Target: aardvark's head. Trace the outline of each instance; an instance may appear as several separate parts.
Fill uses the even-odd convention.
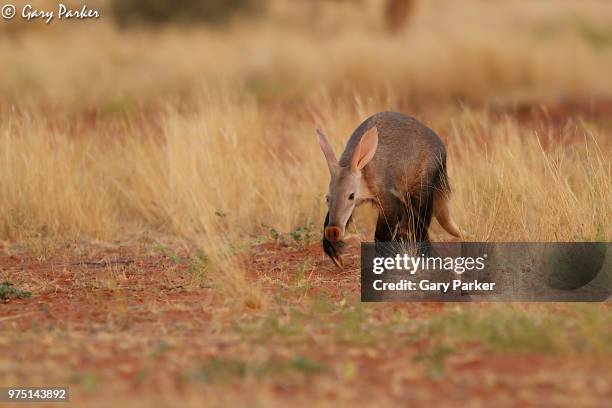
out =
[[[319,129],[317,129],[318,138],[321,149],[326,159],[331,178],[327,195],[327,202],[329,215],[328,224],[325,229],[324,234],[326,239],[333,243],[341,240],[345,232],[346,225],[354,210],[357,200],[361,198],[365,192],[361,191],[362,181],[362,170],[368,164],[375,154],[378,143],[378,133],[376,127],[372,127],[362,137],[358,145],[354,148],[346,165],[340,165],[325,134]]]

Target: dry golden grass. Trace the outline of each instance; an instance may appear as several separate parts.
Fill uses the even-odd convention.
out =
[[[492,124],[485,118],[475,116],[468,112],[453,130],[452,151],[458,158],[452,167],[456,192],[453,201],[459,207],[456,212],[463,225],[471,226],[478,241],[610,241],[612,230],[608,221],[612,215],[612,153],[608,131],[598,131],[583,124],[561,130],[550,128],[536,130],[519,126],[515,121],[509,119],[501,123]]]
[[[263,233],[267,226],[286,232],[321,221],[324,211],[323,195],[328,175],[313,132],[317,122],[326,128],[339,152],[352,129],[368,115],[384,108],[387,102],[337,102],[324,95],[310,101],[303,113],[259,107],[255,101],[234,99],[229,91],[224,94],[208,94],[200,98],[191,112],[180,112],[177,106],[169,106],[159,114],[159,134],[146,135],[143,127],[125,122],[125,133],[112,136],[103,131],[99,138],[67,134],[68,129],[52,129],[44,122],[36,123],[27,115],[17,115],[3,125],[1,133],[0,212],[3,220],[2,237],[18,239],[33,233],[74,239],[82,235],[103,239],[117,238],[126,233],[149,228],[210,245],[216,242],[234,242]],[[457,219],[480,240],[524,241],[541,240],[563,241],[605,239],[612,237],[608,221],[612,210],[611,146],[607,131],[583,123],[567,128],[520,126],[513,118],[495,122],[483,113],[465,110],[432,119],[442,130],[449,149],[449,168],[454,195],[452,202]]]

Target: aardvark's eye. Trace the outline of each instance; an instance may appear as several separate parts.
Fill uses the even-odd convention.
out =
[[[349,200],[354,200],[355,196],[354,193],[351,193],[349,196]]]

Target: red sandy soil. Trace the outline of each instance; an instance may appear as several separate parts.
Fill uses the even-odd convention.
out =
[[[515,118],[520,122],[533,124],[542,123],[547,123],[559,126],[563,126],[570,122],[575,122],[582,119],[592,121],[603,122],[609,124],[612,119],[612,99],[593,98],[591,99],[566,99],[550,104],[520,104],[513,108],[494,109],[493,113],[500,116],[505,114]]]
[[[69,383],[76,401],[104,401],[110,394],[127,398],[151,397],[151,393],[177,392],[190,385],[179,375],[188,371],[195,361],[205,361],[213,356],[248,356],[263,348],[261,344],[241,344],[231,335],[219,335],[213,328],[221,321],[234,321],[225,299],[211,287],[191,285],[186,252],[178,263],[156,251],[139,248],[93,249],[59,253],[41,262],[27,255],[0,255],[0,280],[8,280],[33,292],[32,298],[11,300],[0,307],[0,380],[15,385]],[[354,376],[340,381],[338,373],[322,374],[312,380],[288,382],[281,379],[265,383],[268,391],[281,403],[300,398],[307,403],[312,399],[332,404],[351,401],[357,405],[379,401],[391,404],[442,404],[456,406],[467,404],[526,405],[553,405],[608,406],[612,400],[612,377],[608,360],[533,354],[492,354],[478,345],[469,345],[448,357],[443,379],[430,378],[426,369],[412,362],[421,347],[417,344],[400,348],[333,345],[323,349],[311,341],[291,348],[316,361],[352,365]],[[276,243],[267,243],[255,247],[247,257],[252,264],[249,279],[261,282],[266,291],[275,289],[271,282],[288,281],[296,269],[309,260],[305,273],[313,284],[311,291],[320,291],[336,300],[359,297],[358,247],[351,246],[344,258],[347,267],[341,271],[325,258],[318,244],[295,248]],[[425,319],[451,307],[469,307],[435,303],[381,304],[380,313],[402,307],[416,318]],[[96,392],[82,379],[91,374],[97,379]],[[331,390],[320,385],[326,380],[336,385]],[[162,348],[160,338],[168,344]]]

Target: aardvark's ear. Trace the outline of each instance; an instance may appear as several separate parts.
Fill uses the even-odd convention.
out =
[[[338,162],[336,157],[330,144],[326,136],[320,128],[317,128],[318,141],[321,149],[326,159],[327,163],[330,173],[333,173],[338,166]]]
[[[351,161],[351,168],[354,170],[361,170],[371,161],[376,151],[378,143],[378,132],[376,127],[374,126],[367,131],[361,138],[359,145],[355,149]]]

